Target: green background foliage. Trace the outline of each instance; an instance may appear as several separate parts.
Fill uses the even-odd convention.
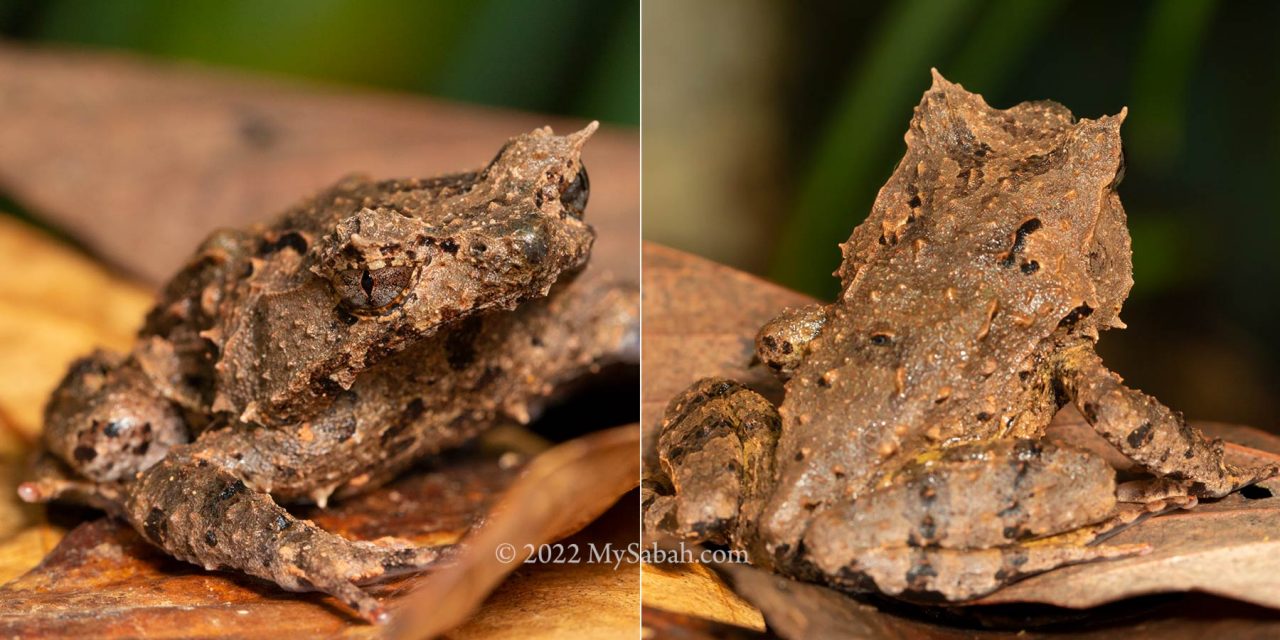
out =
[[[637,125],[639,121],[639,0],[605,2],[594,0],[430,0],[0,0],[0,34],[7,38],[130,50],[146,54],[336,82],[424,93],[455,100]]]

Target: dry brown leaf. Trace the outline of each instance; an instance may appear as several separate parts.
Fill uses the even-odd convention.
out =
[[[497,504],[484,526],[464,540],[464,553],[450,566],[428,576],[396,612],[391,637],[406,639],[432,637],[454,628],[469,616],[506,575],[522,567],[521,561],[529,556],[529,549],[560,539],[582,528],[639,483],[638,430],[633,424],[591,434],[557,446],[536,458]],[[635,601],[622,609],[631,613],[602,619],[591,618],[590,626],[593,631],[611,623],[621,625],[612,629],[621,637],[638,633],[639,581],[638,568],[626,565],[609,576],[632,588],[609,595],[630,595]],[[512,551],[510,558],[499,557],[503,546]],[[578,564],[566,564],[577,572],[583,571]],[[630,541],[634,542],[638,529],[632,529]],[[574,608],[589,604],[569,601]],[[566,620],[573,627],[583,623]]]
[[[1197,590],[1260,605],[1280,607],[1280,530],[1280,497],[1270,497],[1268,489],[1280,495],[1280,482],[1272,481],[1263,486],[1192,510],[1148,519],[1103,544],[1149,543],[1156,549],[1151,555],[1059,569],[1025,580],[984,599],[982,603],[1032,602],[1069,607],[1088,607],[1146,594]],[[700,377],[713,374],[734,377],[777,397],[777,384],[759,367],[751,367],[753,333],[782,307],[808,303],[804,297],[699,258],[650,244],[644,251],[645,309],[643,415],[647,443],[669,398]],[[753,587],[738,592],[762,610],[774,631],[783,632],[774,618],[805,610],[816,619],[831,615],[829,622],[858,616],[862,627],[893,636],[897,627],[876,618],[884,613],[817,585],[784,586],[763,577],[749,576],[740,581]],[[1280,460],[1280,438],[1246,427],[1200,423],[1210,434],[1235,440],[1228,448],[1231,457]],[[1095,450],[1123,467],[1123,460],[1072,411],[1062,412],[1049,435]],[[659,601],[678,601],[683,591],[706,592],[708,588],[692,579],[645,587],[645,606],[659,607]],[[792,618],[783,635],[802,638],[807,627]],[[688,607],[676,610],[717,619],[717,610],[692,611]],[[798,595],[801,591],[828,604],[816,608]],[[750,574],[750,567],[721,568],[727,575]],[[971,607],[972,616],[990,607]],[[1245,623],[1232,629],[1254,629]],[[829,605],[841,611],[822,612]]]
[[[0,420],[7,420],[33,439],[39,430],[41,409],[49,393],[65,373],[70,361],[91,351],[96,346],[127,350],[151,300],[151,293],[112,274],[89,259],[39,231],[0,214],[0,270],[6,273],[21,273],[22,277],[7,278],[0,288],[0,384]]]
[[[156,62],[125,55],[4,45],[0,53],[0,186],[31,210],[51,220],[114,263],[125,266],[155,283],[167,278],[211,229],[262,220],[353,171],[380,177],[421,177],[482,166],[510,136],[550,123],[559,131],[580,129],[583,123],[382,93],[264,79],[189,65]],[[625,277],[638,278],[639,160],[637,132],[603,127],[583,152],[593,185],[588,217],[600,233],[592,262]]]
[[[716,574],[702,564],[661,564],[645,563],[642,567],[643,598],[645,606],[673,613],[691,615],[709,620],[757,630],[765,630],[765,622],[760,612],[727,587]]]

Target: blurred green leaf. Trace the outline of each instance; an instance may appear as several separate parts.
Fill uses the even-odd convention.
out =
[[[1161,0],[1152,6],[1133,74],[1134,85],[1132,106],[1134,113],[1142,116],[1126,123],[1128,134],[1127,146],[1136,161],[1148,164],[1148,170],[1156,170],[1169,165],[1179,157],[1183,149],[1186,127],[1187,91],[1199,51],[1216,5],[1215,0]]]
[[[829,277],[839,260],[833,244],[847,237],[852,225],[864,217],[878,184],[892,167],[881,164],[882,152],[891,141],[900,140],[902,126],[913,102],[929,84],[929,66],[946,66],[942,54],[966,24],[966,18],[978,3],[974,0],[906,0],[890,7],[873,33],[872,40],[863,61],[846,81],[844,94],[824,128],[804,175],[771,272],[776,280],[810,293],[831,291],[835,282]]]

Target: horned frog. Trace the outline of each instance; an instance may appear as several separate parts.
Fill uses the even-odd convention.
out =
[[[1081,120],[1054,102],[1029,102],[1001,111],[935,73],[906,133],[906,154],[880,192],[869,216],[842,246],[841,292],[834,303],[787,310],[760,330],[755,344],[759,360],[787,380],[780,408],[731,379],[703,379],[670,402],[655,447],[660,463],[646,494],[646,530],[744,549],[756,565],[852,591],[870,590],[928,601],[971,600],[1022,576],[1067,564],[1143,552],[1142,546],[1089,544],[1140,514],[1193,505],[1198,498],[1215,498],[1276,474],[1273,467],[1240,468],[1225,461],[1223,443],[1209,439],[1155,399],[1129,388],[1100,361],[1093,348],[1102,329],[1124,327],[1117,315],[1132,283],[1130,240],[1116,189],[1125,171],[1119,129],[1126,114]],[[1073,402],[1093,429],[1155,479],[1117,486],[1114,471],[1100,456],[1042,438],[1055,411]]]
[[[318,503],[378,487],[419,459],[462,444],[498,422],[526,422],[569,383],[609,363],[638,361],[638,297],[635,287],[596,270],[585,270],[595,234],[583,219],[590,187],[580,152],[597,125],[567,136],[555,136],[547,127],[513,138],[484,169],[427,179],[380,180],[352,177],[299,204],[268,224],[215,232],[166,286],[129,354],[98,352],[76,362],[48,402],[43,439],[47,452],[19,493],[28,502],[64,500],[86,503],[118,515],[164,552],[209,569],[230,569],[269,580],[291,591],[326,591],[373,621],[384,616],[382,605],[360,586],[366,581],[423,568],[438,560],[442,550],[393,539],[353,542],[291,515],[279,503]]]

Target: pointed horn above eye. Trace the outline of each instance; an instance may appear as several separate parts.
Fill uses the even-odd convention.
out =
[[[599,122],[593,120],[582,129],[573,133],[568,134],[566,137],[575,148],[580,149],[585,143],[595,132],[599,127]]]

